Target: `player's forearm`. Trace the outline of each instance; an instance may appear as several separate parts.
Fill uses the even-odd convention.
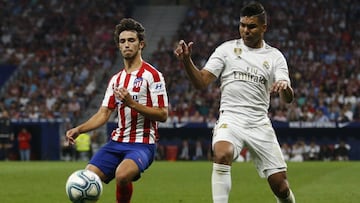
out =
[[[98,112],[94,114],[91,118],[82,124],[80,124],[77,128],[79,131],[79,133],[82,133],[91,131],[98,128],[103,125],[107,122],[110,116],[112,111],[110,110],[104,109],[104,107],[101,107]]]
[[[164,122],[167,120],[168,115],[168,111],[166,107],[162,108],[153,107],[149,107],[135,102],[128,106],[134,109],[139,113],[151,120],[157,121]]]
[[[195,87],[195,88],[199,89],[203,89],[207,87],[207,85],[204,81],[201,73],[199,69],[196,67],[190,57],[189,59],[185,59],[183,60],[183,64],[185,68],[185,70],[190,80]]]

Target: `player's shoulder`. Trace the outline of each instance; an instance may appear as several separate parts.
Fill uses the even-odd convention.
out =
[[[239,41],[235,39],[233,40],[229,40],[222,43],[218,45],[216,49],[215,50],[216,54],[217,53],[227,54],[230,51],[234,49],[234,47],[236,47],[238,42],[236,41]]]
[[[145,61],[143,61],[143,63],[142,67],[145,71],[150,73],[153,74],[162,74],[161,71],[156,68],[151,64]]]
[[[240,40],[236,39],[232,39],[234,40],[229,40],[222,43],[217,47],[220,48],[226,48],[235,46],[239,43],[238,41]]]
[[[281,50],[277,48],[268,44],[269,43],[265,43],[264,49],[263,49],[265,54],[271,55],[272,58],[284,59],[285,58],[284,54],[280,51]]]
[[[277,48],[267,43],[265,43],[264,49],[270,52],[273,52],[277,54],[282,54],[280,50]]]
[[[143,69],[145,74],[143,74],[143,76],[148,75],[150,77],[152,77],[155,81],[159,81],[163,76],[162,74],[159,70],[149,63],[144,61],[143,64],[142,69]]]

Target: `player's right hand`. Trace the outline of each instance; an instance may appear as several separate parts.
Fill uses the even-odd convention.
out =
[[[184,40],[180,40],[175,50],[174,51],[175,56],[180,60],[189,59],[191,55],[193,42],[189,42],[187,45],[186,42]]]
[[[78,129],[74,128],[71,129],[66,132],[66,138],[69,144],[72,145],[76,143],[75,140],[80,133],[79,133]]]

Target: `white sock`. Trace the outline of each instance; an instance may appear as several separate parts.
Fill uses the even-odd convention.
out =
[[[289,196],[285,199],[281,199],[277,197],[276,196],[277,202],[278,203],[296,203],[294,195],[291,189],[290,190]]]
[[[229,194],[231,187],[231,167],[232,166],[214,163],[213,164],[212,177],[211,182],[212,180],[212,191],[213,203],[226,203],[228,202]]]

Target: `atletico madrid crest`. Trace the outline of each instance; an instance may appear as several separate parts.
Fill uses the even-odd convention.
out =
[[[144,79],[140,77],[135,79],[133,84],[134,88],[140,88],[142,84],[143,80]]]

